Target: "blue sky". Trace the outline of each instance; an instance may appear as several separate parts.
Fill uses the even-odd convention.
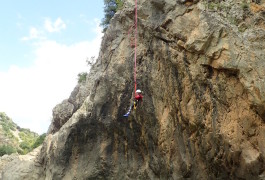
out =
[[[6,0],[1,2],[0,11],[0,82],[1,86],[0,91],[0,111],[5,112],[20,126],[25,128],[29,128],[39,133],[46,132],[51,119],[52,109],[55,105],[68,97],[76,84],[77,73],[90,70],[85,63],[86,58],[98,55],[102,34],[99,24],[103,16],[103,0],[94,1],[88,0],[47,0],[43,1],[29,0],[17,1],[11,0]]]
[[[41,29],[46,19],[49,19],[54,22],[57,18],[61,18],[68,27],[62,32],[45,34],[48,38],[53,39],[61,43],[69,44],[84,40],[90,40],[94,37],[93,28],[94,24],[92,20],[96,19],[101,20],[103,16],[103,0],[94,1],[80,0],[75,1],[65,0],[51,0],[39,1],[27,0],[21,1],[7,0],[1,3],[0,10],[1,23],[0,34],[0,59],[1,63],[0,70],[7,70],[11,64],[14,64],[22,66],[27,66],[31,64],[33,60],[32,48],[32,44],[21,40],[22,37],[28,35],[30,28],[34,27],[37,29]]]

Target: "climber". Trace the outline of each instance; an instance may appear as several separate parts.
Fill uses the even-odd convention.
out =
[[[128,111],[125,115],[122,116],[127,117],[130,115],[132,108],[136,109],[137,106],[140,101],[142,101],[143,98],[142,93],[140,89],[136,90],[135,94],[135,98],[133,102],[132,104],[131,102],[131,104]]]

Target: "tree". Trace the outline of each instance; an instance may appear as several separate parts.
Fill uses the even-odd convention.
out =
[[[87,66],[92,66],[95,62],[96,61],[95,56],[94,56],[90,57],[90,60],[88,57],[86,60]]]
[[[104,6],[105,4],[104,10],[105,16],[102,20],[101,25],[103,27],[103,31],[104,33],[107,29],[109,25],[111,19],[117,11],[123,7],[124,0],[104,0]]]

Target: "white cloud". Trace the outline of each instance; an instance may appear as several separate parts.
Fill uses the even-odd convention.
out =
[[[26,41],[34,39],[45,39],[45,38],[42,31],[41,31],[34,27],[31,27],[29,31],[29,36],[22,37],[21,39],[22,41]]]
[[[39,41],[35,51],[36,57],[33,65],[27,68],[24,68],[13,66],[6,72],[0,72],[0,80],[1,84],[0,93],[0,111],[4,111],[17,123],[23,127],[31,129],[39,133],[42,133],[46,131],[50,122],[52,115],[52,108],[64,99],[68,98],[75,85],[77,84],[77,74],[80,72],[89,70],[85,61],[87,57],[98,56],[98,53],[102,36],[100,28],[97,28],[97,35],[95,39],[89,42],[87,41],[80,42],[70,45],[64,45],[52,40]],[[35,39],[39,35],[37,29],[31,29],[30,37]]]
[[[44,23],[43,27],[45,28],[41,28],[31,27],[29,30],[29,35],[21,38],[22,41],[37,40],[43,40],[47,39],[46,36],[47,34],[45,32],[53,33],[54,32],[59,32],[64,29],[66,29],[66,25],[63,20],[59,17],[53,22],[48,18],[47,17],[44,21]],[[22,26],[22,24],[21,23],[17,23],[18,28],[21,28]]]
[[[99,19],[95,18],[94,21],[95,24],[96,22],[97,26],[93,29],[95,33],[102,32],[102,28],[100,27],[100,23],[101,23]]]
[[[44,25],[45,29],[46,30],[51,33],[54,32],[59,32],[64,29],[66,29],[66,25],[63,20],[60,17],[56,19],[55,22],[52,22],[49,18],[45,19]]]

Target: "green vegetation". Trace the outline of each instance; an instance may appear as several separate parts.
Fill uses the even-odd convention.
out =
[[[2,127],[3,132],[2,133],[8,138],[14,139],[15,138],[12,132],[11,133],[11,129],[13,131],[16,129],[17,125],[4,113],[0,112],[0,124]]]
[[[217,5],[215,3],[211,2],[208,4],[208,8],[212,10],[214,10]]]
[[[46,133],[45,133],[41,135],[40,135],[36,140],[32,146],[33,149],[36,148],[42,144],[46,136]]]
[[[29,152],[33,149],[33,145],[36,141],[38,137],[38,135],[37,134],[32,132],[28,129],[25,129],[21,128],[19,134],[20,139],[22,140],[19,145],[20,149],[21,147],[22,153],[23,154],[25,154]]]
[[[237,19],[234,17],[229,16],[228,18],[227,16],[228,21],[232,24],[236,25],[237,27],[238,24]]]
[[[11,154],[16,152],[16,149],[13,147],[9,145],[3,145],[1,146],[0,147],[0,156],[2,156],[6,154],[10,155]]]
[[[107,29],[109,25],[111,19],[114,15],[119,9],[122,9],[124,2],[124,0],[104,0],[104,6],[105,4],[104,10],[105,16],[102,20],[101,25],[103,27],[103,31],[104,33]]]
[[[246,2],[246,0],[243,0],[242,5],[241,3],[241,7],[245,10],[249,9],[249,3]]]
[[[116,0],[117,8],[117,10],[119,10],[123,8],[124,0]]]
[[[81,72],[83,73],[79,73],[78,76],[78,83],[82,83],[86,81],[86,78],[88,74],[86,73],[88,72]]]
[[[3,130],[6,132],[9,132],[10,130],[10,129],[14,131],[17,126],[8,116],[7,117],[5,113],[1,113],[0,111],[0,122],[1,120],[0,124],[3,126]]]
[[[248,26],[244,23],[243,23],[239,25],[238,28],[239,32],[244,32],[247,28],[248,30]]]
[[[43,134],[40,136],[36,133],[33,132],[28,129],[21,128],[14,123],[5,113],[0,112],[0,140],[0,156],[4,155],[5,154],[17,153],[21,154],[25,154],[31,151],[35,148],[42,144],[47,134]]]
[[[201,2],[205,5],[204,6],[207,10],[214,11],[223,11],[227,12],[229,8],[230,7],[228,7],[224,4],[218,1],[217,2],[215,1],[210,2],[206,1]]]
[[[77,79],[79,84],[86,82],[86,80],[88,73],[86,72],[81,72],[80,74],[79,72]],[[87,66],[90,66],[91,68],[92,64],[93,66],[96,60],[95,56],[93,56],[89,58],[87,56],[86,61]]]

